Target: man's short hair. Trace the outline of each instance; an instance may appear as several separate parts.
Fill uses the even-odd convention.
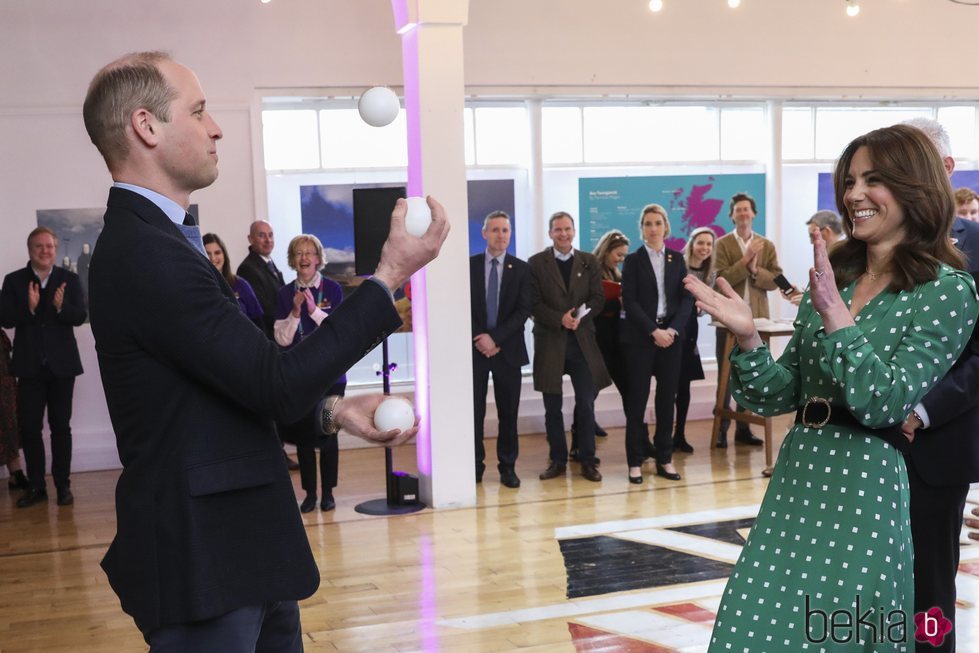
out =
[[[508,213],[502,210],[495,210],[486,215],[483,224],[483,229],[486,229],[488,225],[490,220],[498,218],[503,218],[509,221],[512,221]]]
[[[49,234],[54,239],[56,246],[59,241],[57,234],[51,229],[47,227],[43,226],[39,226],[32,230],[29,234],[27,238],[27,245],[30,246],[31,241],[37,236],[43,234]]]
[[[572,226],[574,226],[574,219],[569,213],[562,211],[558,211],[553,214],[549,219],[548,227],[549,231],[552,229],[554,223],[557,219],[566,218],[572,221]]]
[[[154,52],[131,53],[107,65],[98,72],[90,84],[83,106],[83,116],[86,129],[92,141],[104,158],[110,170],[129,155],[129,145],[126,138],[126,128],[133,113],[143,107],[164,123],[171,120],[169,105],[176,96],[176,92],[166,80],[158,65],[162,61],[172,61],[168,53]]]
[[[951,156],[951,148],[949,135],[943,126],[937,121],[930,118],[919,117],[904,121],[901,123],[916,128],[925,133],[935,146],[943,159]]]
[[[955,189],[954,194],[956,205],[957,207],[971,202],[979,198],[979,196],[973,189],[966,187],[962,187]]]
[[[733,215],[733,211],[736,204],[743,201],[749,201],[753,213],[757,214],[757,208],[755,198],[744,192],[739,192],[732,196],[729,203],[729,217]]]
[[[828,228],[836,234],[842,234],[843,229],[841,218],[835,212],[826,210],[815,212],[806,223],[808,225],[816,225],[819,229]]]

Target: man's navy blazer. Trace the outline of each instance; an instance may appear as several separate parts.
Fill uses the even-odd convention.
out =
[[[651,334],[657,327],[657,317],[659,293],[657,281],[651,261],[644,245],[640,245],[636,250],[626,257],[623,264],[622,285],[622,298],[626,319],[621,323],[620,340],[623,344],[655,347]],[[686,267],[681,252],[664,247],[664,285],[666,293],[666,311],[665,318],[668,328],[674,328],[681,343],[694,306],[693,297],[683,288],[682,281],[686,274]]]
[[[31,282],[41,284],[29,263],[26,267],[6,275],[0,295],[0,326],[15,329],[13,357],[10,373],[19,378],[37,378],[45,365],[55,378],[69,378],[82,374],[83,370],[73,329],[83,324],[87,316],[79,276],[61,267],[52,268],[36,311],[31,315],[28,300],[28,287]],[[63,282],[66,286],[61,311],[57,312],[52,303],[54,292]]]
[[[969,342],[952,368],[927,394],[922,401],[930,421],[930,427],[917,432],[908,454],[909,461],[924,481],[933,486],[963,485],[979,481],[979,327],[973,331]],[[969,261],[966,268],[979,283],[979,224],[956,217],[950,236]]]
[[[104,228],[93,255],[90,272],[90,311],[103,385],[123,470],[116,488],[117,532],[102,564],[123,606],[144,633],[162,626],[208,619],[244,606],[309,597],[318,587],[319,578],[272,421],[295,422],[310,411],[336,379],[399,326],[400,320],[387,293],[375,283],[365,283],[301,344],[283,353],[240,311],[233,293],[214,266],[193,247],[160,209],[137,193],[114,187],[109,194]]]
[[[275,319],[276,307],[279,289],[285,284],[281,271],[273,273],[266,262],[249,246],[249,253],[237,268],[237,275],[244,278],[252,287],[263,310],[263,323],[267,336],[272,338]]]
[[[504,258],[499,295],[497,325],[492,329],[487,329],[486,283],[485,278],[485,252],[470,257],[471,307],[472,337],[487,332],[501,349],[500,355],[512,366],[519,367],[530,363],[524,336],[525,324],[533,309],[531,287],[532,280],[529,264],[508,254]]]

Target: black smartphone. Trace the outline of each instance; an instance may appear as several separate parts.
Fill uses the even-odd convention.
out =
[[[792,285],[781,273],[773,278],[773,280],[779,288],[783,294],[791,294],[795,291]]]

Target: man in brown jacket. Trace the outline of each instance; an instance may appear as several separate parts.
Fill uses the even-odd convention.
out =
[[[579,457],[583,477],[596,483],[603,478],[596,467],[594,401],[597,391],[611,383],[597,344],[593,317],[601,311],[605,301],[601,283],[600,264],[593,255],[573,248],[575,229],[573,218],[567,212],[557,212],[549,220],[549,235],[554,245],[529,258],[533,281],[534,387],[543,394],[545,409],[545,424],[549,447],[549,465],[540,475],[541,481],[565,475],[568,456],[562,409],[563,399],[563,374],[570,375],[575,394]],[[583,305],[591,311],[581,316],[579,308]]]
[[[745,193],[737,193],[730,199],[729,215],[735,224],[735,230],[717,240],[714,257],[717,275],[728,281],[735,292],[742,296],[749,305],[755,318],[769,318],[768,292],[777,288],[774,278],[782,273],[773,242],[752,231],[752,224],[757,212],[755,199]],[[762,440],[753,435],[747,422],[736,421],[735,442],[761,447]],[[716,330],[716,346],[718,365],[722,359],[727,330],[719,327]],[[717,444],[718,448],[727,448],[727,433],[730,423],[730,419],[722,419]],[[728,406],[731,397],[729,384],[723,405]],[[738,411],[744,410],[738,405]]]

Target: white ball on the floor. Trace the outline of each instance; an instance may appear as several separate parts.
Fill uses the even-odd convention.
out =
[[[406,400],[399,397],[390,397],[382,402],[375,411],[374,418],[374,424],[381,431],[388,431],[394,429],[404,430],[414,427],[415,418],[413,405]]]

